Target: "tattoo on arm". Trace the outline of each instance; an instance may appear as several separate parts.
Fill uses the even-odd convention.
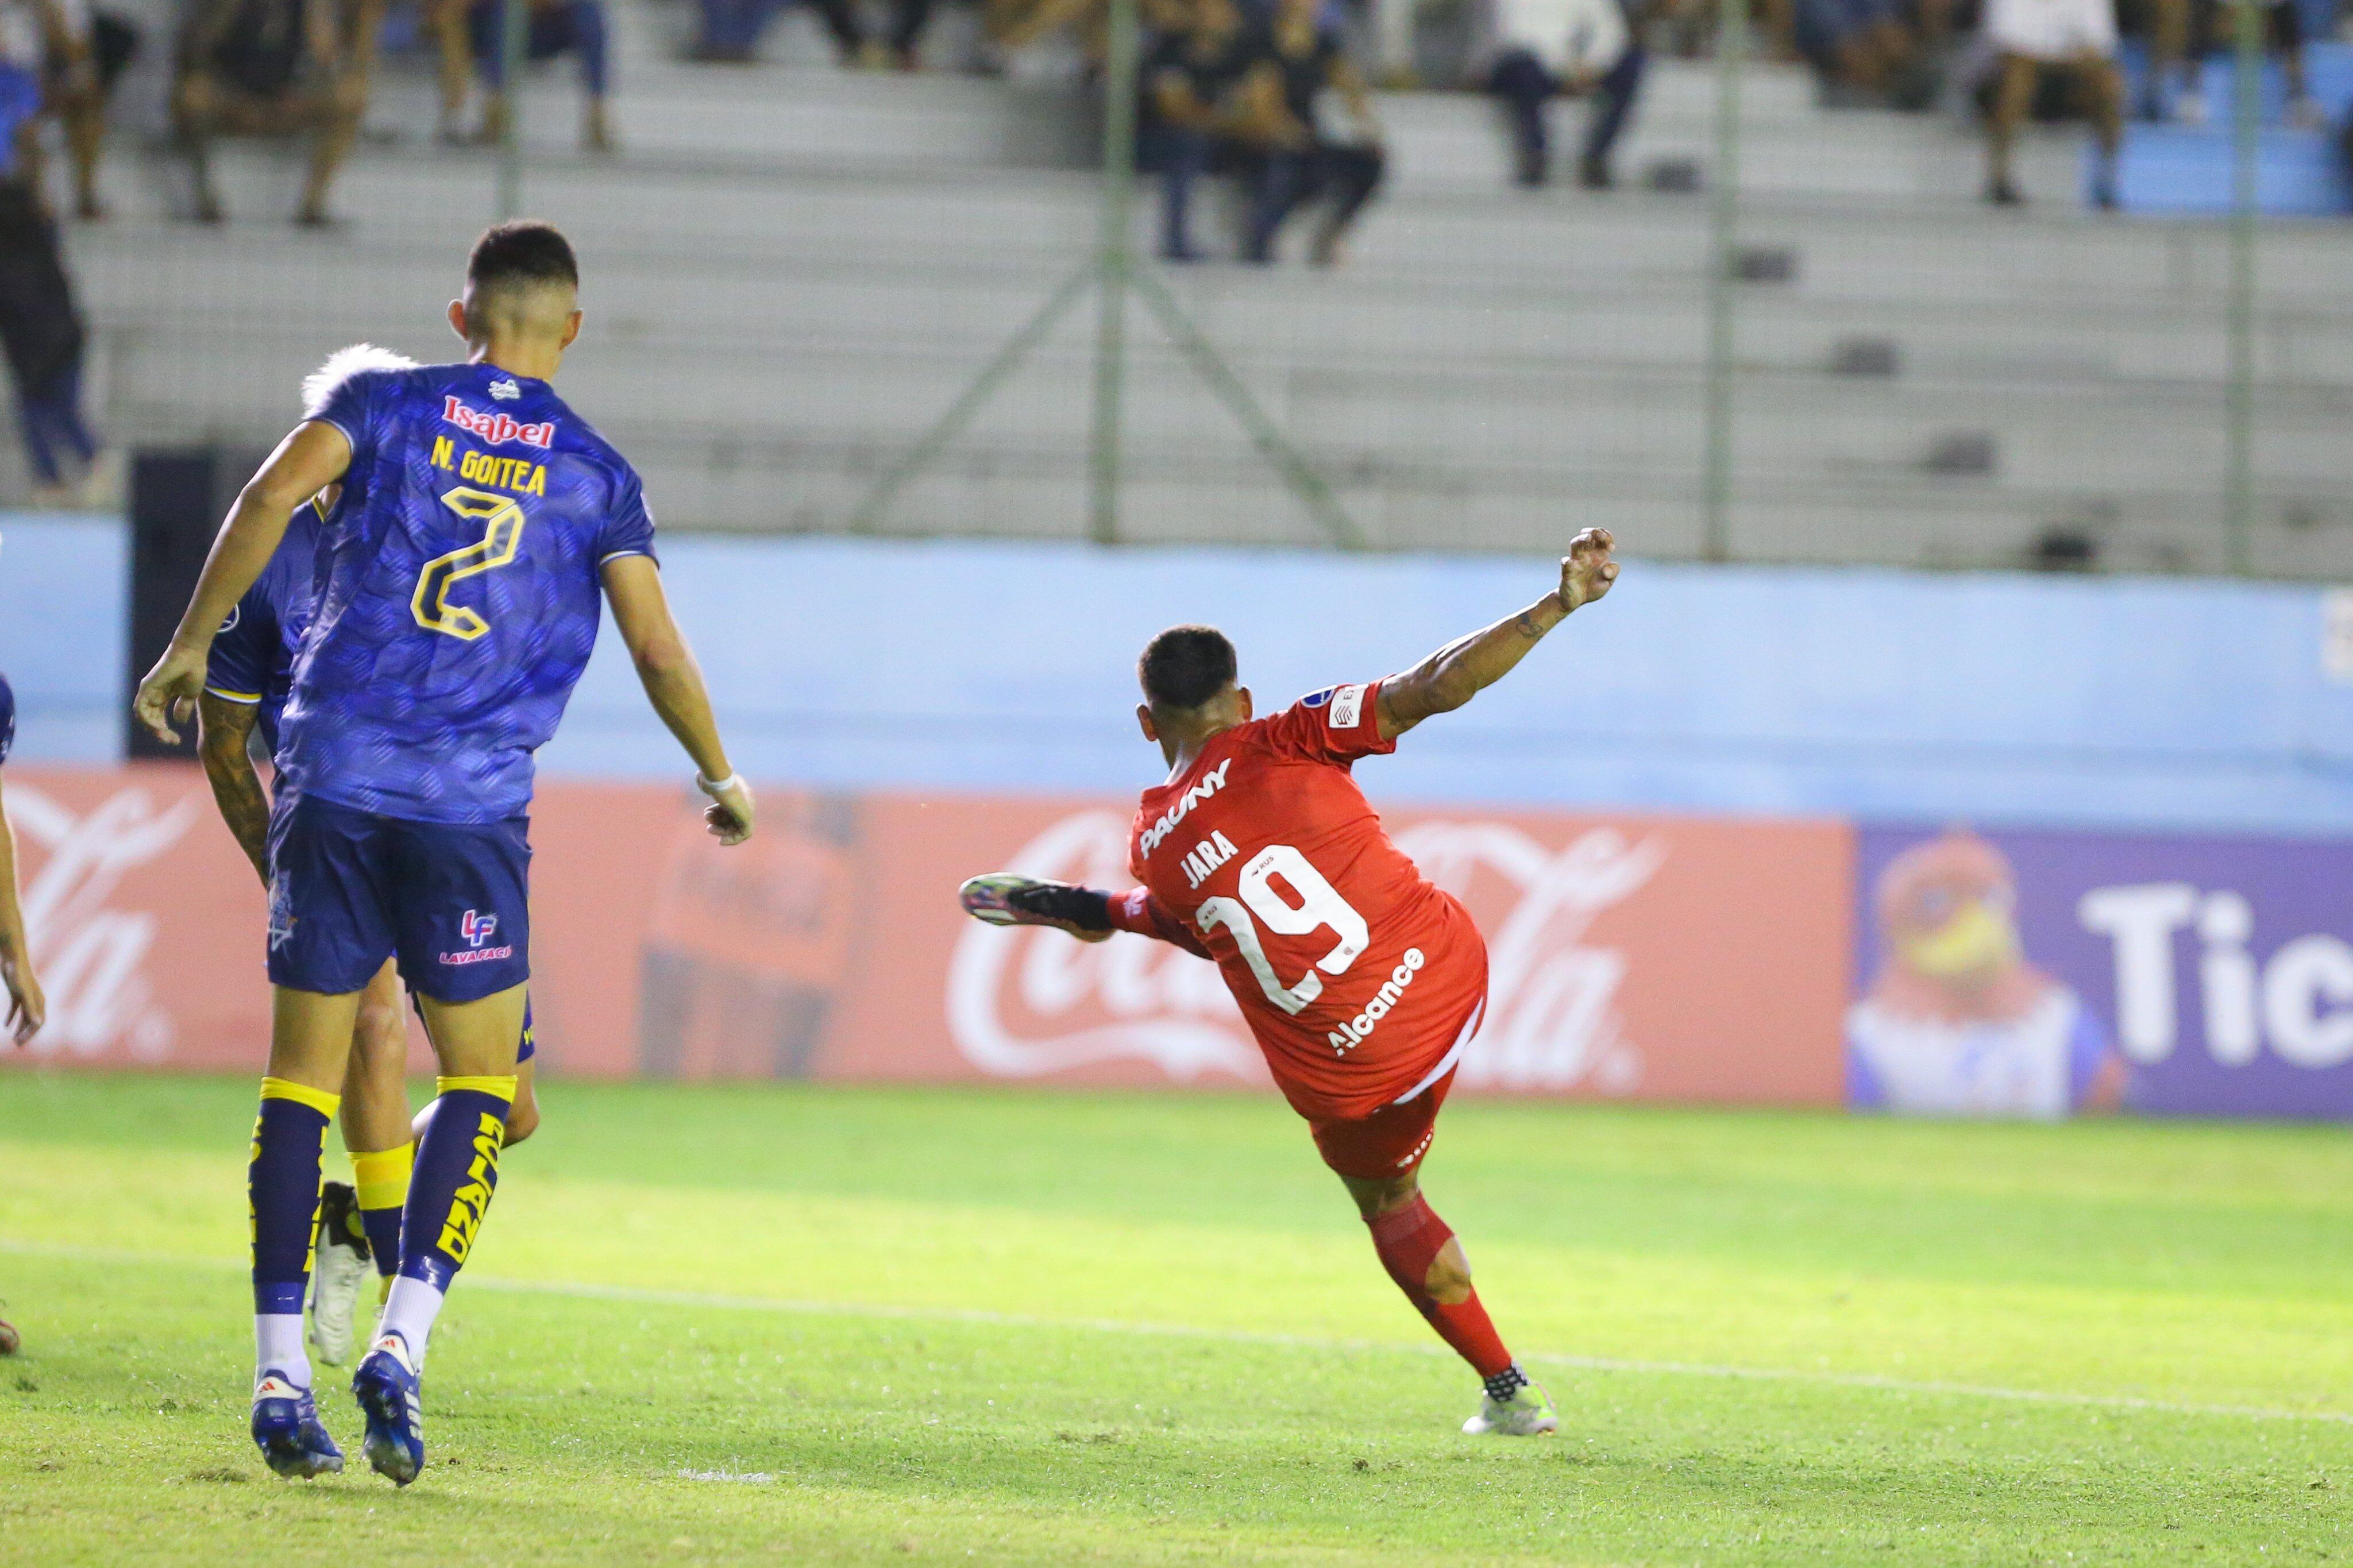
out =
[[[1516,617],[1515,626],[1520,636],[1531,641],[1540,639],[1548,630],[1537,621],[1531,611],[1524,611]]]
[[[268,879],[267,837],[271,806],[246,748],[254,722],[254,710],[207,696],[200,701],[201,754],[216,803],[227,826],[266,885]]]

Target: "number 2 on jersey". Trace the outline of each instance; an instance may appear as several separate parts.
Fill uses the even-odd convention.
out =
[[[516,556],[525,518],[513,499],[459,486],[441,495],[442,503],[465,519],[481,519],[485,529],[481,541],[428,561],[420,571],[412,601],[413,616],[420,626],[467,641],[476,640],[490,631],[490,624],[473,609],[447,603],[448,591],[461,580],[512,563]]]
[[[1196,920],[1205,931],[1221,927],[1229,931],[1269,1000],[1288,1014],[1297,1015],[1322,994],[1324,981],[1316,970],[1336,976],[1345,972],[1370,943],[1367,922],[1295,847],[1276,844],[1261,850],[1243,866],[1238,887],[1240,900],[1219,896],[1202,901]],[[1282,935],[1304,935],[1326,927],[1340,940],[1296,984],[1285,986],[1275,973],[1259,934],[1258,921]],[[1279,876],[1303,901],[1293,905],[1272,884]]]

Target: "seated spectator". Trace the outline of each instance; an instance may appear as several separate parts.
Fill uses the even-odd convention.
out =
[[[1647,57],[1618,0],[1489,0],[1485,18],[1486,85],[1504,106],[1514,140],[1515,183],[1530,189],[1545,185],[1549,176],[1548,100],[1561,95],[1593,97],[1578,162],[1578,181],[1585,188],[1608,188],[1614,181],[1609,155],[1630,120],[1641,89]]]
[[[527,5],[523,57],[529,63],[543,63],[567,54],[576,55],[585,100],[581,142],[584,151],[607,154],[615,150],[606,107],[609,84],[607,32],[601,0],[523,0]],[[472,58],[485,85],[483,117],[477,139],[494,143],[504,139],[509,113],[503,42],[506,0],[473,0],[467,16]]]
[[[173,107],[175,129],[191,159],[195,184],[195,216],[198,222],[217,223],[226,216],[211,174],[209,154],[212,139],[223,133],[279,137],[308,133],[313,138],[311,163],[294,221],[306,226],[328,225],[327,193],[357,133],[367,99],[368,77],[380,20],[380,0],[197,0],[180,37]]]
[[[855,0],[811,0],[836,47],[841,65],[871,68],[892,66],[903,70],[918,68],[921,37],[930,20],[934,0],[893,0],[892,26],[885,39],[869,38]],[[756,59],[759,37],[780,7],[780,0],[701,0],[701,36],[689,58],[710,63],[750,63]]]
[[[1910,13],[1903,0],[1795,0],[1792,20],[1793,37],[1799,53],[1814,65],[1824,82],[1828,101],[1923,110],[1933,104],[1937,87],[1927,34],[1941,34],[1947,7],[1938,5]]]
[[[2124,86],[2114,56],[2117,40],[2112,0],[1988,0],[1985,27],[2000,60],[1989,119],[1987,199],[1996,205],[2019,205],[2024,199],[2012,176],[2012,148],[2016,134],[2033,109],[2038,90],[2047,85],[2069,94],[2071,108],[2091,119],[2101,156],[2093,191],[2096,204],[2105,209],[2116,206],[2116,159],[2121,138]]]
[[[2116,18],[2121,35],[2141,40],[2148,62],[2134,112],[2149,121],[2161,121],[2172,117],[2175,107],[2168,100],[2168,89],[2189,94],[2196,89],[2196,68],[2189,47],[2191,0],[2116,0]],[[2202,100],[2194,108],[2202,113]]]
[[[24,162],[14,154],[22,131],[32,123],[43,105],[40,76],[19,66],[0,63],[0,337],[14,384],[26,459],[36,482],[36,500],[47,505],[88,503],[98,478],[99,444],[82,417],[80,378],[86,335],[60,257],[56,226],[37,192],[24,177]]]
[[[105,98],[136,49],[137,29],[111,14],[93,13],[83,0],[0,0],[0,61],[37,74],[44,85],[44,110],[60,119],[65,132],[78,216],[92,220],[105,216],[95,186],[104,132]],[[26,128],[20,177],[36,193],[44,189],[41,149]]]
[[[2182,65],[2182,87],[2174,107],[2177,117],[2187,124],[2202,125],[2209,117],[2202,89],[2203,66],[2211,53],[2234,51],[2237,7],[2243,3],[2260,5],[2259,31],[2263,50],[2280,59],[2287,94],[2286,115],[2289,123],[2306,131],[2322,128],[2327,117],[2309,95],[2305,68],[2303,15],[2295,0],[2188,0],[2188,31],[2191,43]]]
[[[1243,117],[1239,90],[1252,60],[1251,42],[1236,0],[1188,0],[1185,11],[1159,34],[1139,68],[1139,163],[1160,174],[1163,195],[1161,258],[1178,263],[1204,258],[1192,241],[1189,226],[1192,188],[1221,159],[1229,163]]]
[[[1250,66],[1238,92],[1238,136],[1254,155],[1243,259],[1261,264],[1271,262],[1280,227],[1298,209],[1328,197],[1328,206],[1310,245],[1309,260],[1324,267],[1337,260],[1342,239],[1382,180],[1386,160],[1365,80],[1347,57],[1336,20],[1322,11],[1322,0],[1276,0],[1271,24],[1251,38]],[[1333,136],[1317,110],[1326,90],[1338,98],[1352,121],[1348,138]]]
[[[1098,69],[1106,57],[1108,17],[1107,0],[988,0],[985,7],[985,30],[998,63],[1054,32],[1067,28],[1074,34],[1083,58]]]

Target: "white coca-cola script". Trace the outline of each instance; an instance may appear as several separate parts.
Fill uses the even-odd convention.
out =
[[[1398,847],[1478,916],[1490,945],[1491,989],[1486,1021],[1458,1069],[1463,1087],[1553,1092],[1582,1088],[1607,1094],[1631,1093],[1643,1077],[1641,1047],[1627,1036],[1616,1001],[1628,972],[1623,952],[1586,941],[1592,921],[1648,884],[1667,854],[1660,837],[1633,840],[1613,826],[1590,827],[1557,851],[1508,823],[1430,819],[1398,833]],[[1217,968],[1172,947],[1130,936],[1084,945],[1058,931],[970,924],[961,935],[947,974],[946,1022],[959,1051],[987,1075],[1027,1079],[1108,1061],[1145,1061],[1179,1082],[1215,1075],[1264,1082],[1266,1069]],[[1124,889],[1127,819],[1113,810],[1070,815],[1030,841],[1004,868],[1016,873]]]
[[[168,1058],[177,1032],[167,1005],[154,994],[143,968],[157,934],[157,917],[145,910],[114,908],[111,900],[127,873],[163,858],[200,816],[201,803],[188,795],[163,808],[144,787],[123,788],[81,816],[27,784],[12,783],[7,795],[9,815],[28,854],[22,907],[48,1005],[48,1023],[30,1045],[35,1053],[95,1057],[120,1047],[134,1059],[150,1063]]]

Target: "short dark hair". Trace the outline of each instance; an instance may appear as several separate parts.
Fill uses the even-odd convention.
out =
[[[484,231],[472,247],[467,266],[467,282],[477,293],[543,283],[559,283],[577,288],[579,277],[575,252],[558,228],[544,221],[525,219],[501,223]]]
[[[1138,660],[1138,678],[1148,703],[1155,710],[1191,710],[1202,706],[1237,680],[1238,658],[1231,641],[1216,627],[1199,625],[1181,625],[1163,630],[1151,640]]]

